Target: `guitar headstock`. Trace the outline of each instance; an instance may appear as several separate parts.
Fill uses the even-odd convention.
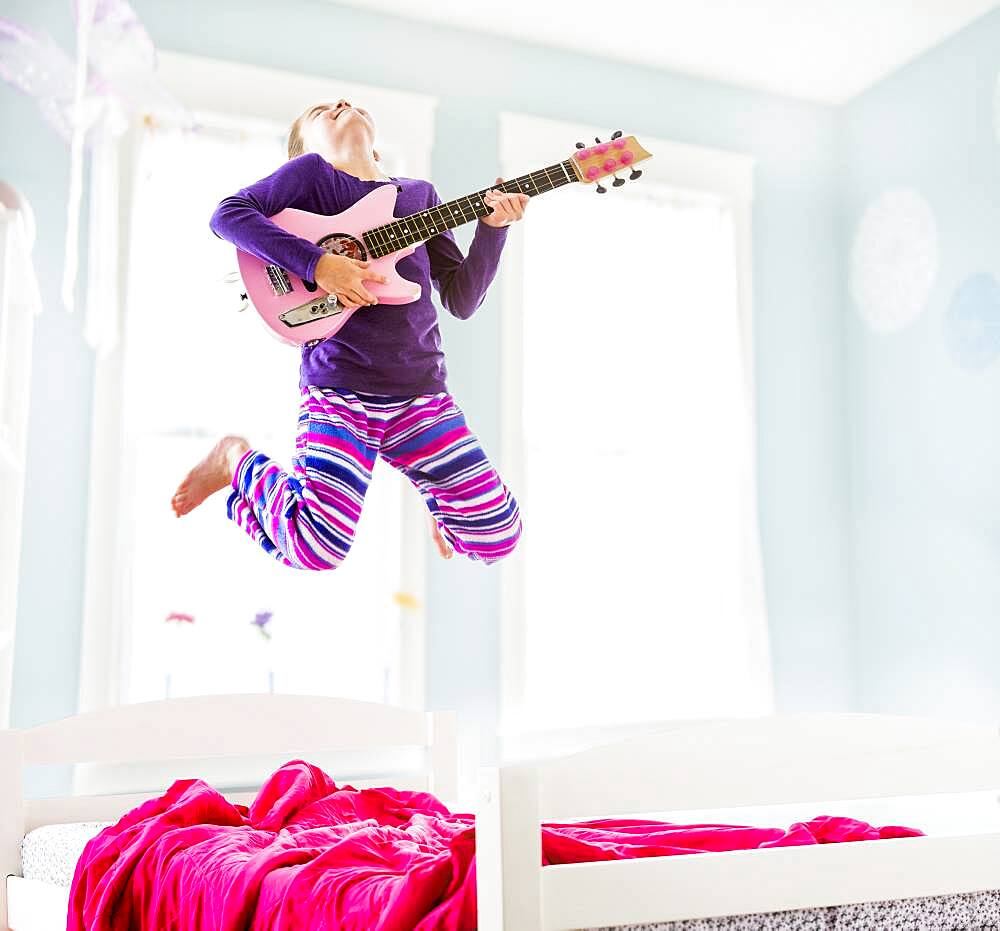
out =
[[[597,182],[597,193],[604,193],[607,189],[599,183],[604,178],[614,175],[613,186],[618,187],[625,183],[625,179],[617,176],[617,172],[630,168],[629,180],[637,180],[643,172],[633,166],[652,155],[640,145],[634,136],[623,136],[620,130],[614,132],[610,140],[604,143],[595,137],[595,145],[586,146],[581,141],[576,144],[577,149],[570,161],[580,181],[586,183]]]

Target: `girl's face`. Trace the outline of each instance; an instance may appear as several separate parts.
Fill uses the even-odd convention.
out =
[[[345,99],[341,99],[334,104],[325,103],[316,105],[307,111],[301,125],[300,133],[307,151],[328,150],[341,150],[359,143],[371,146],[375,131],[374,121],[369,113],[362,108],[353,106]]]

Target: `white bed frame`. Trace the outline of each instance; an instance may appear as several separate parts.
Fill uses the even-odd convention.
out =
[[[555,759],[488,770],[477,816],[479,928],[483,931],[535,931],[676,920],[1000,889],[1000,832],[938,836],[541,867],[540,823],[662,812],[984,791],[1000,787],[1000,734],[993,728],[898,716],[820,714],[673,723],[660,730]],[[22,790],[24,768],[28,765],[176,761],[178,777],[189,775],[182,762],[278,754],[293,757],[329,752],[416,747],[425,749],[419,770],[350,781],[354,785],[390,784],[398,788],[432,791],[447,804],[458,795],[455,716],[324,697],[273,695],[242,695],[182,699],[129,706],[74,717],[23,731],[0,731],[0,879],[0,928],[45,927],[63,927],[68,890],[20,878],[20,842],[25,833],[46,824],[115,819],[156,793],[25,799]],[[226,793],[235,802],[248,803],[254,792]]]
[[[540,823],[692,810],[888,798],[991,790],[1000,786],[1000,736],[996,729],[923,718],[853,714],[808,714],[671,724],[667,729],[553,759],[486,771],[477,817],[479,931],[547,931],[735,915],[1000,889],[1000,833],[959,834],[541,867]]]
[[[29,729],[0,731],[0,879],[11,877],[0,884],[0,930],[43,926],[39,920],[50,914],[50,927],[65,927],[68,890],[21,878],[20,842],[26,833],[43,825],[68,822],[113,820],[160,792],[125,795],[88,795],[43,799],[25,799],[23,792],[24,768],[29,765],[177,761],[177,778],[192,776],[182,761],[213,760],[277,754],[292,758],[333,751],[378,751],[397,748],[424,748],[418,771],[370,774],[375,778],[350,781],[353,786],[388,785],[402,789],[431,791],[448,805],[457,795],[456,719],[452,712],[427,713],[385,705],[326,697],[263,694],[198,697],[131,705],[69,718]],[[226,793],[233,802],[248,804],[254,792]]]

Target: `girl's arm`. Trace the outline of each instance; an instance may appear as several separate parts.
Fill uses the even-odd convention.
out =
[[[274,263],[307,281],[313,281],[317,262],[326,252],[315,244],[280,228],[267,218],[288,207],[305,208],[305,198],[315,189],[322,172],[330,171],[326,162],[318,154],[309,153],[288,161],[272,174],[226,198],[218,205],[210,221],[210,227],[215,234],[264,261]]]
[[[495,276],[509,227],[492,227],[478,220],[475,224],[475,233],[467,256],[463,256],[452,232],[447,230],[434,236],[425,243],[429,258],[431,278],[440,296],[442,304],[452,315],[460,319],[467,319],[480,307]],[[442,202],[432,185],[430,206],[437,206]]]

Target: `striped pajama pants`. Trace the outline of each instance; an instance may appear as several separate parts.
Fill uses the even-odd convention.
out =
[[[407,397],[376,396],[320,387],[303,388],[293,469],[289,473],[262,453],[250,449],[241,459],[234,475],[227,513],[273,558],[291,567],[315,570],[334,569],[344,561],[352,542],[377,455],[404,473],[421,493],[442,534],[456,552],[488,564],[512,553],[522,530],[517,503],[486,456],[451,396],[445,393]]]

